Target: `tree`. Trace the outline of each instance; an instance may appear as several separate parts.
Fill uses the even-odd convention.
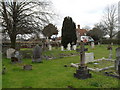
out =
[[[76,36],[76,26],[71,17],[65,17],[63,22],[62,29],[62,39],[61,44],[65,47],[63,48],[67,48],[67,44],[70,43],[72,47],[73,44],[76,44],[77,37]]]
[[[16,47],[16,38],[18,34],[27,34],[34,33],[40,31],[41,31],[41,26],[42,26],[44,22],[45,24],[49,22],[48,18],[51,18],[52,16],[52,12],[51,14],[48,10],[47,12],[47,7],[50,5],[49,2],[46,2],[42,0],[43,1],[35,0],[31,2],[28,0],[2,0],[2,2],[0,4],[0,19],[3,30],[2,31],[3,33],[7,33],[11,41],[11,47],[14,48]]]
[[[48,25],[44,27],[43,32],[43,33],[46,37],[51,38],[52,35],[57,35],[58,33],[57,27],[54,25],[50,23],[49,25],[48,23]]]
[[[98,23],[94,25],[93,29],[88,32],[87,31],[87,35],[92,37],[95,41],[100,40],[102,37],[103,39],[103,35],[104,36],[108,33],[106,32],[107,28],[103,25],[101,24],[103,23]]]
[[[120,41],[120,31],[118,31],[117,35],[117,39],[119,39]]]
[[[105,10],[105,14],[103,18],[103,22],[104,24],[107,28],[107,33],[109,34],[110,38],[112,38],[117,34],[115,28],[116,30],[117,24],[117,20],[118,22],[117,15],[117,9],[115,5],[110,5],[112,6],[108,6]]]

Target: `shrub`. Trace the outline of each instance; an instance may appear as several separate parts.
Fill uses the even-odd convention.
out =
[[[116,39],[102,39],[101,42],[103,44],[111,44],[111,43],[120,45],[120,40]]]

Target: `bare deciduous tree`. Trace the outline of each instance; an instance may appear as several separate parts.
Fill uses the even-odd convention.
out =
[[[117,9],[116,5],[113,5],[106,7],[103,19],[103,22],[105,26],[107,29],[107,33],[109,34],[110,38],[113,38],[116,34],[117,20],[118,22],[117,15]]]
[[[49,23],[49,19],[52,18],[53,14],[52,12],[48,11],[48,7],[50,10],[50,2],[46,1],[48,2],[41,0],[36,0],[32,1],[28,0],[2,0],[2,2],[0,2],[0,22],[2,27],[2,31],[3,33],[7,33],[8,34],[11,41],[11,47],[14,48],[16,47],[16,38],[18,34],[28,34],[37,32],[38,34],[38,31],[41,31],[41,27],[45,26],[43,25]]]

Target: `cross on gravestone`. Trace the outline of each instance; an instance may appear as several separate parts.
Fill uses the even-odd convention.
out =
[[[81,42],[80,46],[81,44],[80,53],[80,65],[78,69],[77,69],[75,74],[74,72],[74,77],[79,78],[77,79],[82,79],[91,78],[91,73],[90,75],[88,68],[87,70],[87,66],[85,66],[85,53],[84,42]]]

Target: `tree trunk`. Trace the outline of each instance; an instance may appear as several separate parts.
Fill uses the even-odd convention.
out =
[[[10,36],[11,44],[11,48],[14,48],[15,50],[16,46],[16,35],[12,35]]]

